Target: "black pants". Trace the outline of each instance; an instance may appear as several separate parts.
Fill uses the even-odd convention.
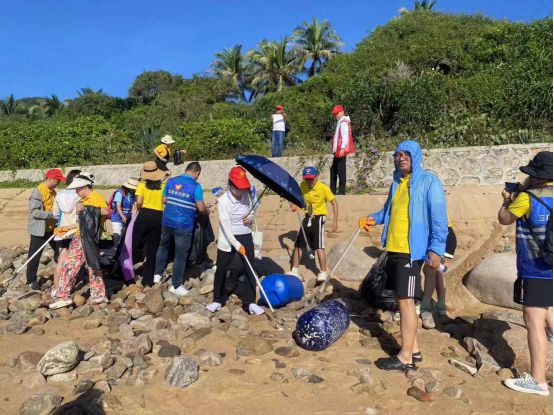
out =
[[[334,194],[345,195],[346,179],[346,157],[338,158],[334,156],[330,172],[331,177],[330,180],[330,186],[331,190]],[[339,183],[339,189],[337,194],[337,176]]]
[[[167,167],[167,161],[165,162],[160,159],[157,157],[155,158],[156,166],[157,166],[159,170],[166,171],[170,170]],[[169,161],[169,157],[168,155],[168,159]]]
[[[27,283],[30,284],[37,281],[37,271],[39,266],[40,260],[42,254],[42,250],[36,254],[36,256],[27,264],[26,275]],[[52,232],[47,232],[43,237],[31,235],[30,243],[29,247],[28,258],[38,251],[41,246],[52,236]],[[59,251],[58,249],[58,245],[53,239],[48,243],[54,251],[54,260],[57,264]]]
[[[237,252],[233,247],[231,252],[227,252],[219,250],[217,251],[216,270],[214,281],[214,301],[224,305],[228,298],[228,294],[226,290],[226,277],[228,269]],[[243,264],[245,277],[242,281],[239,277],[238,283],[237,294],[242,302],[242,308],[248,312],[249,303],[255,303],[256,297],[256,286],[255,277],[246,263],[245,259],[241,256]],[[251,233],[244,235],[235,235],[235,238],[245,247],[247,256],[250,264],[254,265],[254,245]]]
[[[133,262],[137,263],[146,257],[142,272],[142,284],[146,286],[152,286],[155,266],[156,256],[157,251],[160,244],[162,224],[161,226],[163,212],[156,210],[146,208],[142,208],[139,212],[133,228]]]

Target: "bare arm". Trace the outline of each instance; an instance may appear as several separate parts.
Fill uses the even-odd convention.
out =
[[[504,188],[502,195],[504,200],[500,209],[498,213],[498,220],[500,224],[505,225],[509,225],[515,222],[518,218],[507,209],[511,202],[512,201],[510,193]]]
[[[121,203],[119,202],[117,202],[116,205],[116,209],[119,215],[123,222],[124,223],[128,222],[127,221],[127,219],[124,214],[121,207]]]
[[[195,201],[197,212],[201,214],[209,214],[209,211],[204,201],[197,201],[196,203]]]
[[[167,162],[168,160],[162,157],[159,152],[155,149],[154,152],[157,158],[164,162]]]
[[[338,226],[339,208],[336,199],[333,199],[331,202],[332,207],[333,211],[333,223],[332,228],[333,232],[337,232],[338,230]]]
[[[143,196],[136,196],[136,206],[137,210],[140,210],[142,208],[143,202]]]

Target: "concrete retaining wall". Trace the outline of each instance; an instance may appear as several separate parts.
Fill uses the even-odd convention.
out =
[[[507,181],[522,180],[523,176],[519,171],[518,167],[526,164],[537,152],[545,150],[552,151],[552,143],[543,143],[539,144],[470,147],[424,150],[424,167],[438,175],[446,186],[469,185],[500,185]],[[118,186],[131,176],[139,176],[141,168],[140,164],[124,165],[78,166],[64,169],[80,168],[95,174],[97,185]],[[321,173],[321,179],[328,183],[332,156],[308,157],[279,157],[272,160],[283,167],[300,180],[302,167],[311,164],[324,166]],[[232,160],[201,161],[203,171],[199,180],[206,189],[227,184],[227,171],[236,163]],[[368,186],[375,187],[389,186],[394,168],[392,151],[384,154],[376,164],[369,177],[365,178]],[[23,179],[38,181],[43,178],[43,171],[39,169],[14,171],[0,171],[0,182]],[[348,161],[348,181],[353,182],[356,175],[356,167],[360,162],[360,156],[349,156]],[[184,172],[185,165],[173,166],[170,162],[169,167],[173,175]]]

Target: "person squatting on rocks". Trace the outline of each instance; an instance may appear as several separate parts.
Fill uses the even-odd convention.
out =
[[[298,269],[301,257],[301,248],[307,248],[306,243],[306,238],[309,245],[317,254],[320,270],[317,276],[317,281],[321,282],[325,281],[328,275],[325,249],[325,229],[326,217],[328,213],[327,208],[327,203],[331,203],[333,210],[333,217],[332,232],[338,232],[338,204],[330,188],[325,184],[318,180],[319,174],[317,168],[310,166],[303,169],[303,180],[300,186],[306,204],[305,215],[298,233],[295,242],[295,247],[292,259],[292,269],[289,274],[299,277]],[[296,206],[291,204],[291,210],[294,212],[300,209]]]
[[[82,266],[86,264],[88,268],[89,283],[91,294],[91,304],[100,304],[108,302],[101,270],[98,260],[99,256],[99,241],[102,218],[108,214],[107,204],[103,197],[93,189],[94,177],[89,173],[81,172],[66,189],[70,190],[74,188],[80,199],[76,206],[78,227],[76,234],[71,241],[68,254],[61,271],[57,291],[57,300],[49,305],[52,310],[72,305],[71,292],[75,285],[76,279]]]
[[[333,162],[330,171],[330,188],[334,195],[344,195],[346,187],[346,167],[347,155],[354,152],[354,148],[351,124],[349,116],[345,116],[343,105],[335,105],[332,111],[332,115],[336,118],[337,121],[333,138],[332,143]],[[337,190],[337,177],[338,179],[338,193]]]
[[[544,151],[539,153],[526,165],[519,169],[528,176],[517,192],[511,193],[506,188],[502,192],[503,202],[498,214],[499,224],[508,225],[516,222],[517,279],[514,284],[514,302],[523,305],[523,314],[528,333],[527,337],[531,363],[531,374],[524,373],[521,377],[504,380],[504,384],[510,389],[521,392],[548,396],[549,392],[546,380],[546,363],[548,352],[548,342],[545,327],[552,334],[553,318],[552,312],[553,300],[552,238],[552,222],[548,220],[552,216],[553,200],[553,153]]]
[[[130,222],[135,205],[135,192],[139,183],[138,179],[134,178],[129,178],[121,187],[114,192],[110,208],[113,210],[110,218],[113,238],[113,248],[114,256],[120,243],[122,236],[127,225]]]
[[[185,174],[169,179],[163,190],[163,203],[165,207],[163,211],[161,241],[157,253],[154,279],[154,283],[160,283],[168,262],[170,248],[174,245],[175,253],[170,292],[179,296],[185,296],[189,291],[183,286],[184,281],[186,265],[193,239],[195,229],[199,214],[209,214],[203,198],[203,188],[197,181],[202,169],[198,162],[191,162],[186,167]]]
[[[54,240],[58,248],[58,259],[56,266],[51,294],[52,298],[57,297],[57,290],[59,279],[63,265],[68,255],[70,243],[76,232],[77,220],[76,206],[80,198],[74,189],[66,189],[59,192],[55,198],[53,210],[53,216],[57,221]],[[72,170],[67,174],[66,181],[67,186],[71,185],[73,179],[82,172],[79,170]]]
[[[132,257],[135,264],[146,258],[143,265],[142,276],[142,284],[146,286],[152,286],[154,283],[154,274],[157,251],[160,243],[163,211],[164,207],[162,201],[165,183],[169,176],[169,172],[158,169],[155,162],[149,161],[144,164],[141,174],[141,182],[139,183],[135,192],[138,214],[134,224],[133,233],[132,246],[133,252]]]
[[[437,293],[437,308],[440,316],[447,316],[446,295],[446,287],[444,277],[447,267],[445,263],[447,259],[453,259],[457,244],[457,239],[451,223],[449,215],[447,213],[448,223],[448,234],[446,242],[446,247],[444,255],[441,260],[441,266],[437,269],[432,269],[428,264],[424,264],[423,271],[425,277],[424,286],[424,292],[421,304],[421,314],[424,328],[434,328],[434,322],[432,313],[434,308],[432,297],[435,289]]]
[[[394,155],[395,171],[387,199],[382,210],[360,220],[360,227],[367,231],[371,225],[384,224],[382,242],[387,252],[386,273],[388,277],[386,287],[394,291],[400,314],[401,348],[398,355],[379,359],[374,363],[381,369],[407,371],[416,369],[415,363],[423,361],[417,340],[418,318],[415,306],[415,299],[421,298],[421,268],[425,259],[430,269],[438,269],[445,251],[448,227],[444,189],[440,179],[423,169],[421,147],[417,142],[408,140],[400,143],[396,148]]]
[[[60,169],[50,169],[45,174],[44,179],[31,193],[29,200],[28,229],[30,236],[30,241],[28,253],[28,258],[34,257],[27,263],[26,276],[26,282],[33,290],[40,290],[40,286],[37,280],[37,272],[44,244],[52,237],[55,227],[56,221],[53,215],[53,210],[56,194],[55,189],[61,181],[66,180]],[[54,240],[50,240],[49,244],[54,251],[54,261],[58,263],[58,249],[57,244]]]
[[[213,302],[207,306],[209,311],[214,312],[218,310],[226,303],[228,296],[225,287],[227,271],[236,253],[240,254],[245,273],[244,281],[239,279],[238,295],[242,301],[243,310],[250,313],[259,315],[264,313],[264,309],[256,304],[256,286],[255,277],[245,260],[245,256],[253,267],[254,261],[254,246],[251,227],[254,217],[252,206],[254,202],[250,195],[251,185],[243,168],[238,165],[230,169],[229,178],[229,188],[218,202],[219,226],[218,246],[214,284]]]

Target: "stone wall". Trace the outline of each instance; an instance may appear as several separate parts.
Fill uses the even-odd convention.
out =
[[[446,186],[469,185],[500,185],[507,181],[522,180],[523,176],[519,171],[518,167],[526,164],[539,151],[547,150],[552,151],[552,143],[540,144],[466,147],[424,150],[424,167],[438,175]],[[139,176],[141,168],[140,163],[130,165],[120,165],[82,166],[66,168],[65,171],[75,168],[85,169],[95,175],[97,184],[107,186],[118,186],[131,176]],[[272,159],[300,180],[302,166],[312,164],[325,166],[321,174],[321,179],[328,183],[332,156],[308,157],[286,157]],[[201,161],[203,171],[200,180],[205,189],[227,184],[227,171],[236,163],[232,160]],[[367,185],[375,188],[389,186],[394,168],[392,151],[384,154],[373,170],[370,177],[366,177]],[[0,171],[0,182],[23,179],[38,181],[43,177],[43,171],[36,169],[14,171]],[[357,156],[350,156],[348,160],[348,181],[354,181],[356,173]],[[169,167],[174,175],[184,172],[185,165],[173,166],[170,162]]]

